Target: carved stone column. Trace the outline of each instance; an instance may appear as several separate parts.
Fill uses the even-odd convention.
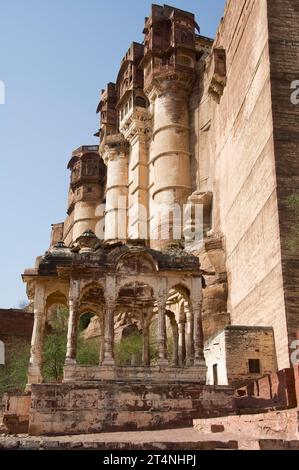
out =
[[[204,354],[204,336],[203,332],[202,311],[202,304],[203,300],[202,289],[202,280],[200,276],[192,278],[192,285],[191,300],[190,304],[193,315],[194,323],[194,330],[193,334],[194,342],[194,366],[202,368],[202,375],[206,369]],[[203,374],[202,377],[203,380]]]
[[[183,239],[182,221],[183,217],[183,207],[191,193],[191,180],[189,134],[189,88],[184,81],[180,81],[178,75],[173,81],[169,77],[156,81],[149,95],[154,115],[153,138],[150,155],[150,190],[152,201],[150,228],[151,232],[151,247],[161,249],[168,245],[170,241]]]
[[[99,339],[100,343],[99,360],[99,364],[101,365],[103,361],[104,357],[104,340],[105,336],[104,329],[104,310],[100,318],[100,337]]]
[[[115,277],[111,276],[106,278],[106,288],[105,299],[106,303],[104,311],[104,326],[105,330],[104,335],[104,355],[102,365],[108,366],[112,366],[115,364],[114,357],[114,316],[116,305],[116,297],[117,293],[116,290],[116,282]]]
[[[179,353],[178,355],[179,349],[178,343],[179,337],[178,330],[178,326],[175,319],[172,321],[171,322],[173,338],[173,352],[172,363],[174,367],[177,367],[179,364]]]
[[[192,309],[194,317],[194,352],[195,350],[194,364],[195,366],[200,365],[204,362],[204,338],[203,334],[202,315],[202,300],[197,300],[192,302]]]
[[[150,350],[149,331],[149,326],[145,320],[144,318],[143,321],[143,325],[142,329],[143,335],[143,347],[142,358],[142,362],[144,366],[149,366],[150,364]]]
[[[180,320],[178,326],[178,350],[179,364],[182,368],[185,365],[186,353],[185,330],[185,325],[186,323],[185,318],[184,320]]]
[[[193,365],[193,335],[193,317],[191,309],[188,309],[186,313],[186,365],[189,366]]]
[[[105,314],[105,325],[104,348],[104,356],[102,364],[105,365],[115,365],[114,356],[114,321],[115,301],[108,301],[106,305]]]
[[[148,188],[149,184],[148,165],[148,155],[149,151],[148,144],[150,128],[150,123],[147,109],[135,106],[131,114],[121,122],[120,129],[125,138],[130,144],[129,171],[128,206],[128,238],[133,239],[148,239],[148,220],[149,216],[148,207]]]
[[[78,325],[78,307],[80,295],[80,281],[76,280],[72,280],[70,284],[69,299],[69,316],[68,323],[67,344],[67,348],[65,364],[75,364],[76,362],[77,343]]]
[[[36,284],[35,290],[34,307],[34,321],[32,337],[31,344],[31,348],[29,364],[28,371],[28,378],[27,389],[30,389],[30,384],[36,384],[41,383],[43,379],[42,374],[42,364],[43,344],[45,324],[46,319],[45,304],[45,290],[44,285]]]
[[[101,152],[102,157],[107,167],[106,209],[105,216],[105,240],[111,242],[117,240],[127,240],[127,213],[128,191],[128,144],[121,134],[111,135],[106,137],[105,145]]]
[[[167,347],[166,340],[167,342],[166,333],[166,318],[165,314],[166,304],[166,298],[159,298],[158,305],[158,359],[157,364],[160,366],[168,366],[167,351]]]

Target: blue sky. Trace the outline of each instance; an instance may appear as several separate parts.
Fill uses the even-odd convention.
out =
[[[66,166],[72,150],[83,144],[98,143],[93,134],[98,128],[98,118],[95,112],[98,102],[100,89],[105,87],[106,83],[115,80],[120,61],[133,40],[141,43],[144,18],[150,13],[150,0],[40,0],[1,0],[0,31],[0,80],[4,81],[6,89],[6,105],[0,105],[0,206],[1,210],[0,245],[1,254],[0,273],[0,308],[17,307],[21,299],[26,299],[25,289],[20,276],[24,268],[33,266],[35,258],[48,248],[51,223],[63,221],[65,217],[69,176]],[[224,9],[225,0],[173,0],[166,3],[195,13],[203,35],[214,37]]]

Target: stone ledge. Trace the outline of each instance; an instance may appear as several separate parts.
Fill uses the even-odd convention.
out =
[[[141,381],[145,383],[187,383],[204,384],[206,379],[206,367],[203,361],[202,366],[196,367],[161,367],[157,366],[145,367],[135,367],[99,366],[84,366],[77,364],[65,365],[64,370],[64,383],[72,382],[80,382],[84,381],[91,382],[92,380],[99,381],[123,381],[137,383]]]

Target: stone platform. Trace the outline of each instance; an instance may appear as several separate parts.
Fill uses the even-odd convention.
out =
[[[29,435],[67,435],[96,433],[113,431],[148,430],[184,427],[192,425],[192,419],[225,415],[233,411],[234,407],[234,401],[233,390],[228,387],[218,387],[202,385],[192,383],[148,383],[116,381],[92,381],[57,384],[40,384],[32,385],[31,398],[31,404],[29,414]]]

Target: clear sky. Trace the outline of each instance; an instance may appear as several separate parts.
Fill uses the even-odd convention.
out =
[[[63,221],[65,217],[69,176],[66,166],[72,150],[82,145],[99,143],[93,136],[98,127],[98,117],[95,112],[99,99],[99,92],[110,81],[114,81],[122,58],[132,41],[141,42],[144,17],[149,15],[151,0],[0,0],[0,81],[5,82],[6,94],[5,104],[0,106],[0,253],[0,308],[16,307],[22,299],[26,299],[25,289],[20,276],[24,268],[33,266],[35,258],[48,248],[51,223]],[[203,35],[214,37],[224,9],[225,0],[170,0],[166,3],[195,13]]]

